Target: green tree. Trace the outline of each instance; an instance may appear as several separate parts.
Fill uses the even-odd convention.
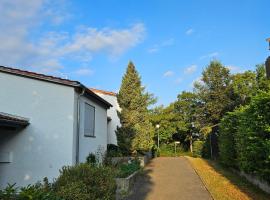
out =
[[[245,71],[247,72],[239,73],[232,75],[232,83],[231,81],[232,93],[233,107],[237,107],[240,105],[245,105],[249,103],[251,99],[252,96],[256,95],[258,86],[256,79],[256,73],[251,71]]]
[[[175,107],[177,115],[181,119],[182,123],[179,123],[178,129],[178,133],[184,135],[185,140],[189,142],[189,147],[191,152],[193,152],[192,144],[193,142],[193,134],[195,133],[196,129],[196,110],[199,102],[198,101],[197,96],[195,93],[182,91],[182,93],[178,95],[178,99],[175,103]]]
[[[141,84],[141,78],[134,65],[132,62],[129,62],[126,72],[123,77],[121,86],[117,98],[121,110],[118,114],[121,122],[121,127],[118,127],[116,133],[119,147],[125,154],[129,154],[137,150],[149,150],[153,145],[153,138],[154,130],[152,124],[150,123],[150,119],[148,107],[152,102],[153,104],[154,98],[149,93],[145,92],[145,88]]]
[[[201,108],[200,112],[201,116],[201,124],[204,126],[212,126],[218,124],[224,114],[231,109],[230,88],[231,77],[229,70],[225,67],[218,61],[211,61],[208,67],[204,70],[202,74],[201,83],[199,82],[195,83],[195,90],[201,102]]]

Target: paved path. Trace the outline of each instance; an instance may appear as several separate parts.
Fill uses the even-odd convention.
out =
[[[126,199],[131,200],[210,200],[212,199],[209,193],[205,188],[202,182],[196,173],[191,166],[188,160],[184,157],[170,158],[161,157],[153,160],[151,162],[145,169],[145,175],[140,177],[137,181],[132,195]]]

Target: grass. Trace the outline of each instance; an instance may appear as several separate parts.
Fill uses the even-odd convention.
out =
[[[215,161],[205,160],[201,158],[197,158],[187,157],[193,167],[201,178],[205,184],[207,188],[215,200],[249,200],[253,199],[254,200],[269,200],[270,196],[250,183],[245,179],[227,169],[226,169],[216,162]]]

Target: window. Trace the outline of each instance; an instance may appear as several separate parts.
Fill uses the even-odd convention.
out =
[[[95,135],[95,107],[92,106],[86,103],[85,102],[84,119],[84,136],[90,137],[94,137]]]

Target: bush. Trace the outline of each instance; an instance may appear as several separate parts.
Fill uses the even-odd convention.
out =
[[[111,168],[107,167],[99,166],[99,167],[86,164],[78,164],[80,165],[69,167],[63,167],[60,171],[60,176],[56,180],[54,184],[54,189],[57,195],[66,200],[107,200],[114,199],[115,197],[116,184],[114,179],[115,175],[115,170]]]
[[[238,109],[233,112],[227,113],[227,115],[221,120],[220,127],[220,132],[218,140],[219,146],[219,150],[220,160],[222,164],[226,166],[231,167],[237,168],[237,163],[236,144],[235,139],[236,135],[239,125],[239,120],[243,109]]]
[[[28,185],[27,187],[23,187],[19,189],[15,187],[15,184],[12,185],[8,184],[8,185],[4,190],[0,190],[0,199],[3,200],[63,200],[54,193],[51,187],[52,186],[48,184],[47,179],[44,179],[44,184],[38,183],[37,183],[33,185]]]
[[[86,159],[86,163],[94,166],[98,164],[97,163],[96,155],[92,153],[89,153],[89,154]]]
[[[194,141],[193,144],[193,156],[196,157],[202,157],[202,153],[204,144],[204,141],[203,141],[197,140],[199,141]]]
[[[227,115],[222,121],[219,141],[221,161],[226,165],[239,168],[247,173],[255,175],[269,182],[270,182],[270,93],[261,92],[258,96],[253,97],[250,104]]]
[[[108,144],[107,147],[107,156],[110,157],[121,157],[122,155],[121,151],[117,145],[112,144]]]
[[[119,171],[117,177],[122,178],[128,177],[129,176],[134,173],[134,172],[139,170],[141,168],[140,165],[140,161],[136,159],[131,161],[130,162],[130,163],[121,164],[119,167]]]
[[[256,175],[269,182],[270,182],[270,93],[261,93],[252,99],[251,103],[247,106],[243,112],[240,117],[239,123],[239,127],[236,134],[236,146],[237,160],[239,168],[243,170],[248,173]]]

